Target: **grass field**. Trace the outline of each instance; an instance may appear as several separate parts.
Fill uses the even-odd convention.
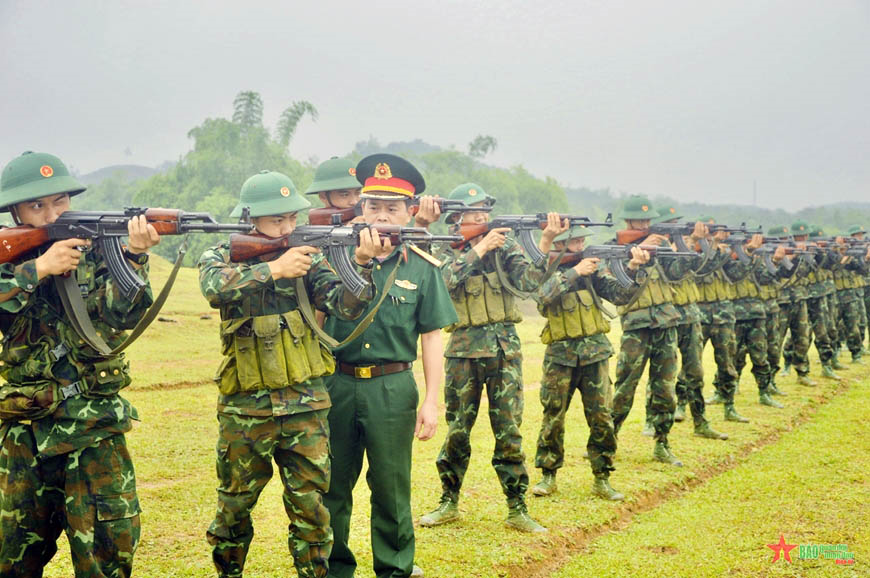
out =
[[[721,405],[707,408],[713,426],[732,437],[724,442],[694,438],[690,423],[674,424],[671,447],[686,465],[680,469],[650,461],[654,442],[640,435],[644,390],[639,386],[635,406],[622,431],[612,484],[629,498],[622,504],[606,503],[590,495],[592,475],[583,456],[588,431],[578,399],[572,406],[568,417],[566,467],[559,472],[559,493],[547,498],[529,498],[530,514],[551,530],[547,535],[528,536],[502,527],[506,506],[490,461],[493,439],[484,410],[472,436],[473,456],[460,501],[461,521],[442,527],[417,529],[417,561],[429,577],[493,576],[868,576],[870,438],[864,426],[870,419],[867,366],[855,366],[843,373],[843,382],[822,381],[814,370],[819,388],[797,386],[793,377],[779,379],[785,410],[760,407],[751,375],[744,376],[736,404],[751,424],[724,423]],[[127,437],[135,463],[142,514],[142,539],[135,561],[135,575],[150,577],[214,576],[205,531],[213,515],[216,501],[214,463],[216,390],[210,379],[218,364],[218,317],[199,294],[195,270],[184,269],[161,317],[129,351],[135,383],[124,394],[138,407],[141,420]],[[256,534],[248,559],[246,577],[295,576],[287,544],[287,521],[280,498],[280,482],[272,479],[253,514]],[[537,339],[543,321],[533,312],[520,327],[524,350],[525,397],[524,446],[533,485],[541,476],[532,464],[541,416],[538,394],[543,348]],[[436,505],[440,492],[434,461],[446,430],[443,420],[433,440],[415,445],[412,505],[416,518]],[[772,564],[773,551],[765,545],[777,543],[781,533],[789,544],[845,544],[854,555],[854,565],[842,566],[829,559],[800,560],[798,547],[791,551],[791,564],[782,559]],[[356,492],[352,544],[359,561],[358,577],[372,577],[368,532],[368,492],[362,476]],[[45,573],[54,578],[73,576],[65,542]],[[153,277],[158,288],[168,271],[166,263],[155,262]],[[712,353],[705,351],[705,371],[713,375]],[[618,342],[618,329],[610,335]]]

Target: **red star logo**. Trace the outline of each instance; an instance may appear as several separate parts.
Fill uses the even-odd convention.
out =
[[[775,553],[772,562],[776,562],[780,558],[781,554],[790,564],[791,562],[789,551],[797,547],[797,545],[786,544],[783,535],[781,534],[779,542],[775,544],[767,544],[767,547],[772,549]]]

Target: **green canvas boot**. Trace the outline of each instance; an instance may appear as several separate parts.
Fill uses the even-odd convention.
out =
[[[651,417],[647,415],[644,427],[642,430],[642,435],[649,437],[653,437],[655,432]]]
[[[608,477],[602,476],[596,476],[593,483],[592,492],[595,495],[606,500],[615,501],[620,501],[624,500],[625,496],[611,487],[609,483]]]
[[[853,354],[852,355],[852,363],[855,364],[860,365],[864,365],[864,363],[862,359],[862,351],[859,351]]]
[[[675,410],[674,417],[674,422],[683,422],[686,417],[685,409],[687,404],[679,402]]]
[[[760,404],[780,409],[784,408],[784,405],[772,399],[772,398],[768,392],[759,394],[759,402]]]
[[[837,370],[844,370],[848,368],[848,367],[841,362],[840,361],[838,357],[838,355],[834,355],[832,359],[831,364],[832,369]]]
[[[544,533],[549,530],[539,524],[528,515],[525,502],[522,498],[516,499],[508,500],[509,513],[504,525],[520,531],[530,533]]]
[[[725,404],[724,413],[724,418],[726,421],[730,421],[742,423],[748,423],[749,419],[744,417],[737,412],[735,408],[733,403]]]
[[[654,449],[653,456],[654,460],[679,467],[683,467],[683,464],[671,451],[666,442],[661,441],[657,441]]]
[[[830,379],[839,380],[840,378],[834,371],[831,365],[823,365],[821,373],[823,377]]]
[[[799,375],[797,379],[798,384],[809,387],[814,387],[818,384],[810,378],[808,374]]]
[[[709,398],[705,400],[706,405],[711,405],[720,404],[724,402],[724,400],[721,396],[718,391],[714,391],[713,395]]]
[[[544,470],[542,479],[533,487],[532,492],[534,496],[547,496],[555,493],[557,489],[556,480],[556,475],[555,471]]]
[[[768,393],[771,395],[775,395],[784,396],[788,394],[779,389],[772,378],[768,387]]]
[[[699,437],[717,440],[727,440],[729,436],[725,434],[712,429],[707,420],[695,426],[694,431],[694,435]]]
[[[424,573],[422,569],[414,563],[410,577],[411,578],[422,578],[424,577]]]
[[[780,373],[781,376],[788,376],[790,372],[791,365],[789,362],[785,362],[785,363]]]
[[[447,495],[443,495],[439,505],[436,509],[420,518],[419,524],[424,527],[434,527],[455,520],[459,518],[458,506],[456,500]]]

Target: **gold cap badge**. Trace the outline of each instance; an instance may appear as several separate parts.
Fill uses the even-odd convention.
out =
[[[476,196],[477,192],[475,188],[474,190],[473,188],[469,190],[468,193],[469,196]]]
[[[641,208],[641,209],[643,212],[647,212],[649,209],[650,208],[646,205],[643,205]]]
[[[44,177],[48,178],[52,176],[54,172],[52,167],[48,165],[43,165],[40,169],[40,174]]]
[[[280,193],[283,197],[287,197],[290,195],[290,191],[288,187],[285,186],[280,189]]]
[[[356,176],[356,168],[354,167],[350,167],[348,170],[349,175],[354,176]]]
[[[669,210],[670,213],[673,214],[677,211],[676,210],[674,207],[671,207]]]
[[[391,179],[392,177],[391,169],[387,163],[380,163],[376,166],[373,177],[380,179]]]

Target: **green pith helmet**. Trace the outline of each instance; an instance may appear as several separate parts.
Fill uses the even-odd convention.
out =
[[[814,225],[810,227],[810,231],[809,235],[811,238],[815,238],[823,236],[824,233],[822,228],[818,225]]]
[[[625,202],[621,211],[617,217],[626,220],[630,219],[645,220],[653,220],[661,215],[655,210],[647,197],[640,195],[631,195]]]
[[[553,239],[553,242],[566,242],[572,239],[579,238],[586,238],[594,233],[586,227],[580,226],[578,227],[574,227],[565,232],[560,234]]]
[[[699,221],[706,225],[715,224],[716,224],[716,222],[715,218],[709,215],[706,215],[699,217],[698,220]]]
[[[789,228],[783,225],[780,225],[772,227],[768,230],[768,236],[781,238],[783,237],[787,237],[790,235]]]
[[[56,194],[66,193],[73,196],[87,190],[85,186],[72,177],[64,163],[57,157],[50,154],[27,151],[6,165],[0,178],[0,211],[9,211],[10,207],[18,203]]]
[[[798,220],[793,222],[791,226],[791,233],[794,235],[804,236],[808,236],[810,231],[810,226],[806,221]]]
[[[856,224],[849,227],[847,231],[847,234],[851,236],[852,235],[864,233],[866,232],[865,228],[861,225]]]
[[[652,223],[662,223],[675,220],[682,219],[683,217],[677,210],[674,206],[670,206],[660,212],[658,217],[652,219]]]
[[[236,218],[241,216],[244,208],[248,207],[250,211],[250,217],[257,217],[296,212],[309,208],[312,204],[298,193],[292,180],[284,174],[263,169],[259,174],[253,176],[246,180],[241,189],[240,202],[229,216]]]
[[[460,201],[469,206],[485,201],[487,207],[495,204],[496,199],[488,194],[481,186],[474,183],[464,183],[454,188],[449,194],[447,198],[450,200]],[[446,221],[449,223],[453,222],[455,218],[459,213],[447,214]]]
[[[314,180],[304,193],[307,194],[315,194],[320,192],[351,189],[359,189],[361,186],[356,177],[356,163],[349,159],[345,158],[332,157],[328,160],[320,164],[315,171]]]

